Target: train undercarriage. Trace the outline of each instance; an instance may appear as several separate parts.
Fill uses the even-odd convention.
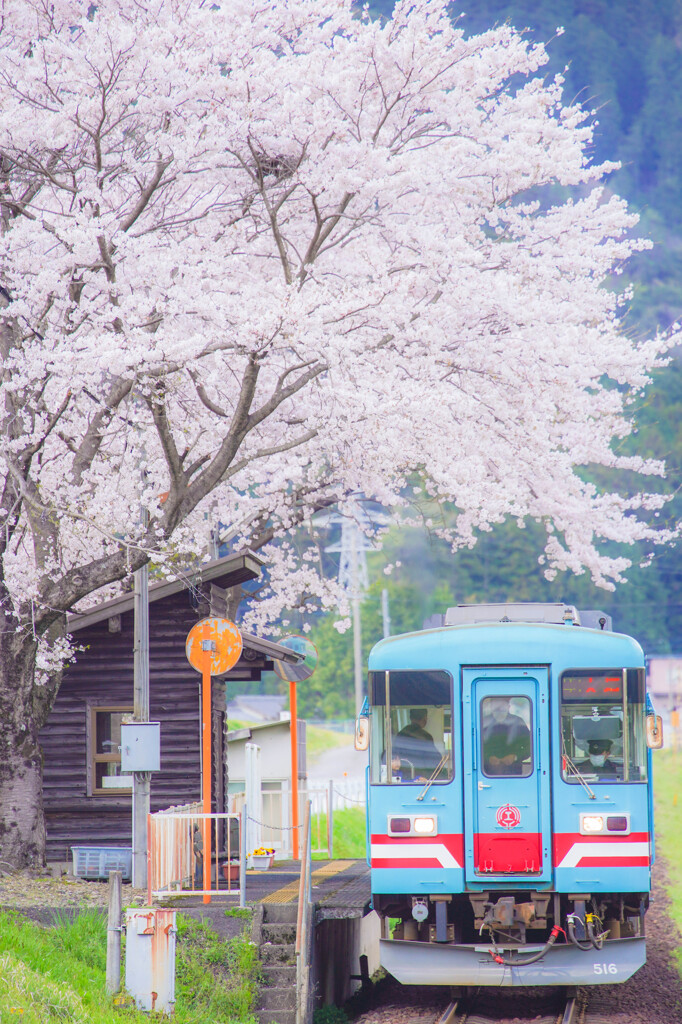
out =
[[[375,895],[374,908],[382,919],[381,964],[403,984],[486,985],[537,985],[604,984],[626,981],[645,961],[644,920],[649,898],[647,893],[612,894],[482,891],[454,894],[435,894],[427,896]]]

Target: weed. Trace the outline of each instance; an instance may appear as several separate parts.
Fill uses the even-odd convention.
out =
[[[348,1024],[349,1018],[345,1010],[338,1006],[331,1004],[320,1007],[314,1012],[313,1019],[313,1024]]]
[[[230,907],[224,911],[226,917],[250,920],[253,912],[252,908]]]

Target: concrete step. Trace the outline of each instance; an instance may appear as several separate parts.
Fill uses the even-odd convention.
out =
[[[265,942],[278,943],[295,943],[296,937],[296,922],[288,923],[272,923],[268,921],[263,923],[262,928],[262,939]]]
[[[296,1018],[296,1010],[271,1010],[265,1009],[255,1011],[255,1015],[261,1024],[295,1024]]]
[[[279,963],[263,964],[262,970],[264,981],[264,986],[276,987],[284,987],[295,988],[296,984],[296,966]]]
[[[260,989],[259,1008],[262,1010],[270,1009],[277,1010],[295,1010],[296,1002],[296,992],[295,987],[289,986],[284,988],[278,987],[269,987],[265,986]]]
[[[288,925],[295,924],[298,917],[298,908],[295,903],[263,903],[263,922],[267,922],[271,925]]]
[[[263,905],[263,923],[281,923],[296,924],[297,918],[297,904],[282,904],[268,903]]]
[[[295,944],[291,943],[279,943],[265,942],[260,947],[260,957],[263,964],[281,963],[295,965]]]

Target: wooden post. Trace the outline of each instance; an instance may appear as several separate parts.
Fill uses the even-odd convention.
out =
[[[331,861],[333,858],[333,797],[334,793],[333,784],[333,780],[330,779],[328,786],[328,803],[327,826],[327,838],[328,856]]]
[[[109,891],[107,941],[106,976],[106,990],[110,995],[119,992],[121,985],[121,968],[120,964],[121,950],[121,937],[122,875],[121,871],[109,871]]]
[[[299,836],[298,832],[299,822],[298,764],[297,708],[296,681],[289,681],[290,714],[291,759],[292,799],[292,855],[294,860],[299,859]]]

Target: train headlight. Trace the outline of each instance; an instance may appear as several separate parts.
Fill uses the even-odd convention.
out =
[[[436,820],[432,817],[415,817],[413,823],[413,829],[415,833],[422,835],[434,834],[436,830]]]
[[[599,833],[603,831],[604,827],[604,821],[603,816],[595,814],[591,815],[586,814],[581,816],[581,831],[584,833]]]

